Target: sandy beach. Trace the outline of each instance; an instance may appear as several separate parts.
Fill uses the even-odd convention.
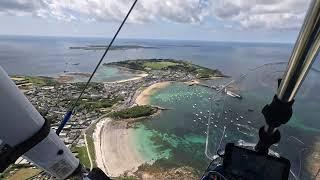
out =
[[[138,77],[135,77],[123,80],[115,81],[109,83],[120,83],[129,81],[141,79],[142,78],[148,76],[148,74],[146,73],[142,73],[144,74],[139,74],[135,75]]]
[[[110,118],[106,118],[97,123],[96,128],[93,135],[96,155],[96,160],[97,166],[103,170],[107,174],[112,177],[117,177],[127,172],[130,173],[137,171],[138,167],[143,164],[147,162],[147,161],[139,151],[136,147],[133,131],[135,129],[127,128],[127,121],[115,121]],[[156,83],[144,89],[141,93],[137,92],[136,104],[141,105],[145,105],[149,103],[149,99],[152,94],[161,89],[167,87],[171,82],[164,82]],[[191,83],[199,83],[196,81],[192,81]]]
[[[111,119],[107,118],[99,121],[96,125],[96,127],[93,133],[94,149],[95,149],[96,161],[97,166],[107,174],[108,170],[106,166],[104,164],[102,159],[103,157],[101,149],[101,141],[100,137],[101,131],[103,127],[103,125],[111,121]]]
[[[109,118],[106,118],[98,123],[96,129],[94,133],[94,140],[96,155],[96,162],[99,168],[100,168],[111,177],[117,177],[127,172],[135,172],[139,166],[146,162],[142,156],[135,147],[134,141],[132,133],[132,129],[128,128],[127,130],[127,123],[123,121],[113,121]]]
[[[137,96],[136,100],[136,104],[141,105],[145,105],[149,104],[150,98],[151,95],[160,89],[167,87],[171,82],[158,82],[160,83],[156,83],[150,86],[145,89]]]
[[[112,177],[117,177],[127,172],[135,172],[139,166],[147,162],[148,161],[143,158],[143,154],[140,153],[136,147],[133,133],[133,129],[127,127],[127,121],[114,121],[110,118],[106,118],[97,123],[96,128],[93,135],[94,137],[94,143],[96,155],[96,160],[97,166],[103,170],[107,174]],[[140,105],[148,104],[150,95],[151,95],[158,90],[167,86],[172,82],[161,82],[152,85],[147,88],[140,93],[136,99],[136,103]]]

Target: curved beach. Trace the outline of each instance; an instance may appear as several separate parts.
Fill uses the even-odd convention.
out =
[[[162,82],[156,83],[150,86],[145,89],[137,96],[136,100],[136,104],[141,105],[146,105],[150,103],[150,96],[157,91],[168,86],[172,82],[166,81],[164,82]]]
[[[141,78],[145,77],[149,75],[146,73],[142,73],[144,74],[137,74],[136,77],[134,77],[129,79],[114,81],[110,83],[119,83],[131,81],[136,80],[143,79]]]
[[[126,173],[132,173],[137,171],[138,167],[143,164],[149,161],[143,157],[144,154],[136,147],[135,140],[134,129],[126,127],[128,122],[119,120],[114,121],[110,118],[106,118],[97,123],[94,133],[94,141],[96,156],[96,162],[99,168],[100,168],[107,174],[112,177],[117,177]],[[136,103],[139,105],[145,105],[149,103],[149,99],[151,95],[160,89],[168,86],[172,82],[161,82],[152,85],[148,87],[141,92],[136,99]]]
[[[146,162],[141,154],[135,147],[134,143],[133,130],[131,129],[127,129],[127,123],[120,121],[113,121],[109,118],[106,119],[98,123],[96,129],[94,133],[94,140],[96,155],[96,161],[98,166],[107,174],[112,177],[117,177],[127,172],[135,172],[139,166]]]

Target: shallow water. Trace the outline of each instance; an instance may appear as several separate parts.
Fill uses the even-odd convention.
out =
[[[256,143],[258,140],[258,129],[264,124],[264,120],[260,112],[262,108],[266,103],[271,102],[272,96],[270,89],[262,89],[256,88],[256,91],[246,91],[242,93],[243,99],[241,100],[227,97],[222,103],[225,110],[221,110],[218,105],[213,107],[210,111],[211,97],[216,94],[216,91],[208,88],[197,86],[189,86],[183,83],[173,83],[167,87],[156,92],[151,98],[151,104],[169,108],[173,110],[164,111],[158,116],[142,122],[138,129],[141,133],[143,142],[148,142],[148,147],[152,149],[153,155],[153,159],[160,159],[159,154],[165,153],[168,160],[161,163],[165,166],[190,166],[202,171],[208,163],[208,159],[205,154],[205,143],[207,135],[207,126],[209,115],[209,111],[216,115],[211,115],[212,120],[210,124],[208,150],[208,154],[215,154],[221,139],[223,128],[227,127],[226,131],[222,140],[221,149],[228,142],[232,142],[237,143],[240,139],[248,143]],[[300,152],[303,148],[312,146],[315,141],[314,137],[319,135],[320,127],[316,122],[320,111],[307,110],[305,113],[302,112],[305,106],[311,106],[318,100],[316,99],[305,101],[308,96],[298,98],[294,109],[299,109],[294,114],[287,126],[281,128],[282,134],[282,141],[278,146],[274,146],[272,149],[283,156],[289,158],[292,162],[292,169],[298,172],[298,167]],[[309,175],[302,166],[303,175],[306,179]],[[304,154],[301,158],[303,163],[308,155]],[[302,146],[295,138],[304,143]],[[314,118],[303,121],[303,119],[312,117]],[[220,118],[216,117],[220,112]],[[223,113],[226,109],[228,113]],[[250,108],[253,112],[247,110]]]
[[[137,146],[145,156],[149,160],[165,157],[169,160],[161,163],[167,166],[182,165],[188,165],[202,170],[207,164],[208,160],[205,155],[206,125],[206,114],[210,106],[209,98],[216,92],[202,87],[190,87],[181,83],[175,83],[155,93],[151,98],[151,103],[174,109],[162,112],[160,116],[151,119],[140,124],[135,132]],[[171,58],[191,61],[196,64],[220,70],[235,79],[252,68],[266,63],[288,61],[293,44],[247,43],[215,42],[187,41],[118,39],[114,44],[119,45],[138,45],[156,47],[151,49],[137,49],[110,51],[104,62],[143,58]],[[54,76],[61,75],[64,71],[90,73],[93,69],[101,55],[102,51],[69,50],[69,46],[79,46],[109,43],[109,39],[87,38],[8,36],[0,36],[0,64],[9,74]],[[277,77],[282,74],[272,69],[260,71],[251,75],[251,79],[246,82],[237,84],[238,86],[248,88],[241,94],[251,101],[239,101],[229,98],[219,105],[215,105],[211,113],[221,113],[221,104],[226,104],[231,107],[233,112],[243,113],[246,121],[238,126],[230,126],[230,120],[238,121],[234,118],[241,116],[232,114],[218,118],[213,116],[214,122],[210,128],[210,141],[209,152],[215,153],[224,126],[229,125],[226,140],[236,140],[241,139],[256,142],[256,130],[262,123],[260,110],[266,103],[270,103],[276,87]],[[320,133],[320,126],[319,119],[320,115],[319,102],[319,73],[310,73],[298,94],[294,108],[294,114],[288,125],[282,128],[283,140],[275,149],[292,158],[299,162],[296,157],[301,148],[312,146]],[[132,74],[114,69],[101,66],[95,78],[98,81],[111,81],[129,78]],[[312,67],[320,69],[320,64],[318,59]],[[304,143],[303,145],[295,140],[292,141],[291,135]],[[254,109],[253,113],[249,113],[247,108]],[[252,86],[259,82],[259,87]],[[228,121],[219,120],[226,117]],[[84,81],[87,77],[78,78]],[[247,122],[250,118],[251,125]],[[295,152],[290,154],[286,152]]]
[[[136,73],[129,71],[125,71],[121,69],[116,67],[106,66],[101,66],[93,77],[92,82],[112,82],[116,81],[125,80],[132,78],[138,77],[138,73]],[[85,82],[90,78],[85,76],[79,75],[73,75],[71,76],[75,78],[71,81],[74,82]]]

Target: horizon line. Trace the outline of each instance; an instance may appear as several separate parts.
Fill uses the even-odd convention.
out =
[[[213,40],[193,39],[178,39],[158,38],[144,38],[138,37],[134,38],[130,37],[124,37],[122,38],[120,37],[116,39],[120,39],[137,40],[154,40],[173,41],[189,41],[208,42],[212,42],[231,43],[243,43],[262,44],[294,44],[294,42],[288,42],[270,41],[231,41],[225,40],[227,41],[219,40]],[[111,39],[111,37],[95,36],[85,35],[81,36],[63,35],[43,35],[23,34],[0,34],[0,38],[1,36],[4,37],[4,36],[11,37],[37,37],[42,38],[40,37],[55,38],[85,38],[104,39]]]

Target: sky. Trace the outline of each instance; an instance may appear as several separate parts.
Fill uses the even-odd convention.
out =
[[[309,4],[310,0],[139,0],[136,5],[123,29],[119,35],[119,38],[129,38],[189,40],[224,41],[259,42],[276,42],[291,43],[295,41]],[[100,37],[112,37],[132,4],[134,0],[0,0],[0,21],[1,23],[0,34],[5,35],[61,36]]]

